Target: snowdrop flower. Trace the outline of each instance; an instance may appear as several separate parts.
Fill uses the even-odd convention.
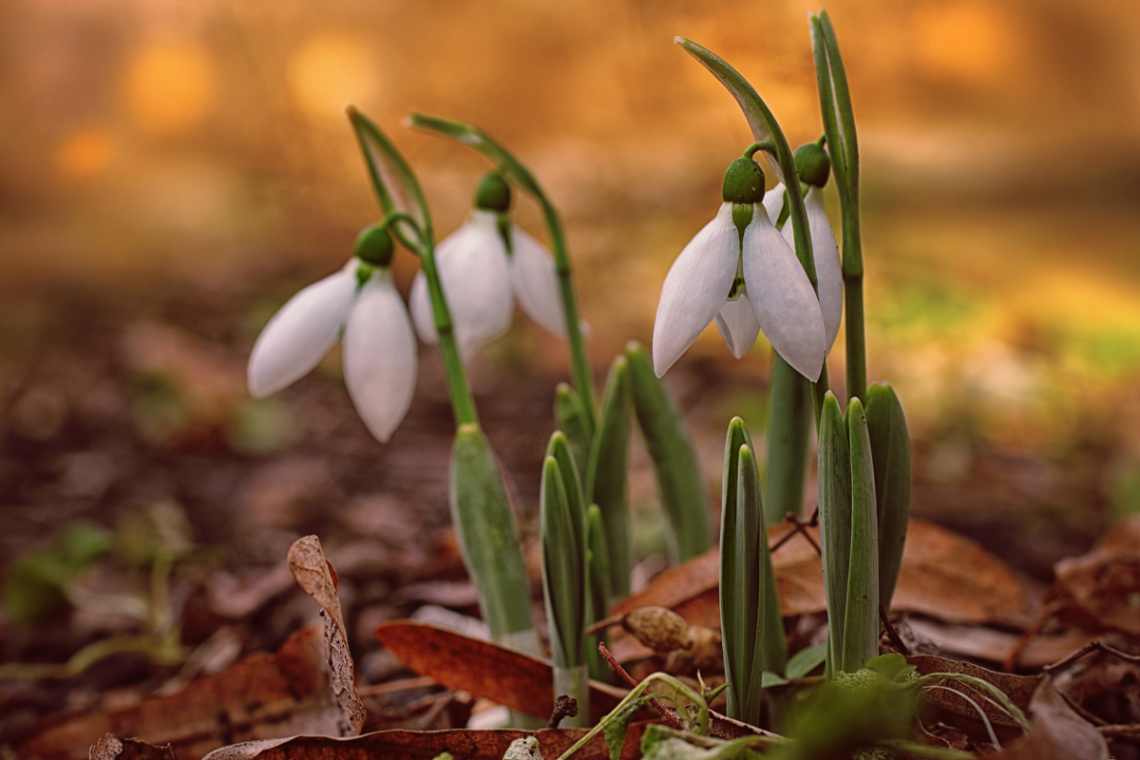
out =
[[[514,225],[506,214],[511,200],[510,187],[497,171],[485,176],[476,193],[475,208],[467,222],[437,245],[435,254],[440,280],[451,311],[460,356],[466,361],[485,345],[505,333],[510,325],[516,297],[523,311],[542,327],[557,335],[565,335],[565,318],[562,310],[557,277],[552,256],[537,240]],[[423,341],[430,344],[438,341],[425,277],[421,271],[413,282],[410,297],[410,309],[417,332]]]
[[[389,268],[394,249],[387,227],[376,225],[365,229],[357,239],[354,257],[343,269],[299,291],[271,318],[254,345],[248,365],[248,382],[251,395],[260,399],[284,388],[310,372],[343,334],[344,379],[354,406],[372,435],[386,443],[403,419],[411,403],[418,370],[417,342],[404,303],[394,286]]]
[[[825,342],[829,352],[838,333],[843,311],[843,288],[840,258],[835,236],[825,211],[822,190],[830,175],[830,162],[824,149],[817,143],[807,143],[796,150],[795,157],[799,179],[809,188],[804,197],[817,281],[817,290],[825,327]],[[765,195],[763,203],[773,221],[779,220],[784,210],[785,186],[780,182]],[[792,222],[790,216],[781,231],[785,240],[794,247]]]
[[[722,194],[723,203],[715,218],[701,230],[681,252],[665,278],[654,326],[653,349],[655,373],[662,377],[714,318],[724,341],[738,359],[749,350],[761,328],[777,352],[800,373],[813,382],[819,377],[826,353],[824,323],[818,299],[793,250],[775,228],[762,201],[764,194],[764,173],[749,156],[735,160],[725,175]]]

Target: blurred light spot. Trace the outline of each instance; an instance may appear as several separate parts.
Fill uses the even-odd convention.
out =
[[[321,32],[308,37],[291,57],[288,66],[287,77],[289,90],[300,107],[311,117],[343,120],[345,104],[364,105],[378,86],[377,63],[363,40],[350,35]]]
[[[113,147],[110,137],[105,129],[98,127],[90,127],[75,131],[60,144],[55,155],[55,164],[60,173],[67,178],[80,179],[97,174],[106,169],[112,159]]]
[[[967,84],[978,84],[1004,73],[1014,57],[1019,39],[1013,26],[1003,11],[988,2],[931,3],[916,15],[914,48],[924,64],[935,73]]]
[[[177,43],[158,45],[145,49],[135,55],[128,65],[123,84],[123,95],[128,116],[133,124],[144,131],[156,135],[167,136],[185,133],[197,127],[208,113],[216,100],[217,76],[214,64],[205,50],[196,44]]]

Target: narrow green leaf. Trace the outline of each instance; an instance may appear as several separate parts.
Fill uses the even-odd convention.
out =
[[[544,459],[540,498],[542,545],[542,569],[546,608],[551,635],[552,659],[558,667],[571,668],[584,664],[584,633],[586,581],[585,572],[585,548],[579,541],[584,531],[573,512],[560,465],[554,456],[549,455]]]
[[[849,439],[851,478],[851,548],[844,627],[842,671],[854,672],[862,668],[867,661],[878,654],[879,624],[878,531],[873,462],[866,418],[860,400],[853,398],[849,403],[846,418]]]
[[[911,456],[908,426],[902,406],[893,388],[887,383],[873,383],[869,388],[866,415],[873,462],[878,524],[879,546],[879,602],[888,611],[900,570],[909,519],[911,494]]]
[[[747,721],[744,712],[749,694],[749,680],[759,627],[758,555],[756,550],[759,534],[756,518],[749,514],[748,505],[741,500],[741,467],[740,450],[749,448],[750,438],[743,420],[735,417],[729,424],[726,441],[722,487],[720,550],[720,610],[723,653],[726,677],[730,686],[727,695],[727,710],[730,717]]]
[[[544,197],[543,191],[529,170],[502,146],[477,126],[442,118],[413,113],[409,118],[410,126],[435,132],[456,140],[482,153],[493,163],[503,168],[511,179],[524,191],[536,197]]]
[[[809,675],[812,671],[826,660],[828,647],[826,643],[812,645],[804,648],[788,659],[786,669],[787,678],[792,679],[802,678]]]
[[[836,398],[829,392],[825,397],[820,421],[818,462],[819,518],[823,569],[827,601],[829,627],[830,665],[833,670],[840,669],[850,560],[851,534],[851,489],[850,460],[846,426]]]
[[[765,660],[764,645],[766,636],[767,584],[764,574],[766,539],[762,515],[761,490],[758,468],[752,447],[746,443],[737,451],[738,467],[736,484],[737,516],[737,560],[742,571],[750,574],[740,589],[747,595],[746,607],[749,620],[751,649],[741,671],[742,678],[735,682],[739,695],[740,719],[754,725],[759,725],[762,710],[761,691]],[[741,539],[747,533],[750,543],[742,546]]]
[[[422,190],[412,170],[388,138],[376,124],[354,107],[350,106],[347,112],[365,160],[373,187],[386,214],[405,213],[412,217],[430,241],[433,235],[430,213]],[[411,250],[418,250],[419,243],[412,238],[405,223],[396,222],[394,230],[403,243]]]
[[[817,36],[825,49],[835,114],[838,121],[838,143],[832,143],[830,134],[827,141],[834,145],[841,145],[846,176],[844,182],[850,187],[858,187],[859,166],[857,138],[852,104],[846,74],[834,29],[825,10],[821,10],[819,14],[812,19],[813,33],[813,47],[818,45]]]
[[[630,546],[630,518],[628,504],[628,466],[632,405],[628,360],[620,354],[612,363],[603,398],[600,417],[591,448],[586,483],[587,500],[599,507],[605,527],[605,538],[609,549],[608,558],[609,587],[616,598],[623,598],[630,594],[630,576],[632,561]]]
[[[638,343],[629,343],[626,348],[634,407],[640,430],[654,468],[660,497],[671,528],[671,553],[675,561],[682,562],[708,551],[712,542],[709,519],[708,497],[697,456],[683,418],[674,399],[655,374],[648,353]]]
[[[608,570],[609,566],[609,552],[602,513],[595,503],[588,507],[586,515],[586,554],[588,589],[586,627],[605,619],[608,615],[610,597]],[[587,639],[587,660],[590,670],[590,676],[595,680],[610,682],[614,673],[597,649],[598,642],[607,642],[607,633],[603,630]]]
[[[530,602],[530,589],[514,516],[491,449],[478,424],[464,424],[458,428],[452,451],[450,474],[450,508],[464,560],[477,590],[483,619],[496,639],[533,629]]]
[[[579,468],[571,451],[566,436],[560,431],[555,431],[550,438],[546,454],[554,457],[558,464],[561,473],[569,507],[573,520],[573,524],[578,527],[574,542],[585,551],[586,500],[584,496]]]
[[[772,355],[770,407],[767,443],[766,478],[764,497],[765,519],[768,524],[780,523],[788,514],[801,516],[811,428],[814,424],[810,383],[773,350]]]
[[[577,391],[566,383],[559,383],[555,390],[554,413],[557,428],[565,433],[576,462],[589,463],[591,443],[593,436],[593,423],[587,414]]]

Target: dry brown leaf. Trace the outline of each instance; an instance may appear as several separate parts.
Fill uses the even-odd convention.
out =
[[[1010,739],[1020,735],[1021,730],[1017,722],[993,702],[990,693],[984,689],[961,681],[947,680],[937,684],[954,690],[932,689],[925,692],[925,701],[930,708],[954,717],[943,721],[960,728],[969,729],[968,733],[977,740],[987,738],[984,726],[974,706],[956,692],[966,695],[982,708],[999,737]],[[908,656],[907,661],[916,667],[920,674],[945,673],[961,674],[980,679],[996,687],[1008,696],[1012,702],[1024,711],[1029,707],[1032,696],[1041,679],[1037,677],[1031,677],[995,672],[967,662],[926,655]]]
[[[1004,563],[968,539],[928,522],[911,520],[899,580],[891,609],[918,612],[947,622],[976,624],[993,623],[1025,628],[1032,622],[1030,599],[1022,583]],[[719,628],[719,551],[714,549],[658,576],[646,589],[616,604],[611,614],[620,615],[645,606],[663,606],[674,610],[691,624]],[[817,613],[827,609],[820,557],[813,546],[801,536],[794,536],[772,554],[783,615],[788,616]],[[622,660],[648,656],[649,651],[620,632],[613,632],[613,653]],[[768,528],[769,544],[775,544],[791,530],[784,524]],[[813,540],[818,542],[818,528],[807,528]]]
[[[948,625],[930,620],[909,619],[906,624],[923,640],[932,644],[944,653],[997,663],[1004,663],[1016,646],[1020,645],[1023,638],[1022,634],[975,626]],[[1027,669],[1039,668],[1059,661],[1094,640],[1095,636],[1078,632],[1071,632],[1055,636],[1040,635],[1031,638],[1018,659],[1018,666]]]
[[[90,747],[88,760],[177,760],[169,744],[158,746],[130,738],[119,739],[110,734],[106,734]]]
[[[412,671],[429,676],[447,688],[466,691],[477,697],[485,698],[512,709],[542,718],[549,718],[553,710],[553,675],[551,663],[486,641],[472,638],[434,626],[403,621],[396,621],[379,625],[375,631],[376,638]],[[613,709],[625,695],[625,691],[602,683],[590,681],[591,718],[596,721]]]
[[[1108,760],[1109,756],[1107,743],[1096,728],[1079,716],[1066,702],[1047,679],[1043,679],[1033,694],[1029,707],[1031,718],[1030,732],[1000,752],[987,756],[995,760]]]
[[[415,731],[399,730],[381,731],[350,738],[340,738],[302,736],[224,747],[209,754],[203,760],[335,760],[372,760],[431,759],[445,751],[465,760],[500,760],[513,740],[534,736],[538,740],[540,750],[545,758],[556,758],[586,733],[587,729],[545,729],[534,732],[514,730],[477,730],[456,729],[440,731]],[[574,755],[575,760],[608,760],[610,754],[600,734]]]
[[[335,572],[325,556],[317,537],[312,535],[296,540],[288,551],[288,566],[299,585],[325,612],[325,636],[327,660],[329,667],[329,682],[335,702],[340,710],[342,718],[334,735],[347,736],[359,734],[366,715],[365,709],[355,691],[354,669],[340,605],[336,590]]]
[[[1056,583],[1047,595],[1046,601],[1063,608],[1067,619],[1082,628],[1092,631],[1114,630],[1133,635],[1140,635],[1140,606],[1134,602],[1140,592],[1140,517],[1134,517],[1116,527],[1097,544],[1091,552],[1083,556],[1061,560],[1055,567]]]
[[[197,758],[223,744],[274,736],[325,733],[336,727],[340,711],[327,700],[327,686],[323,674],[321,632],[313,626],[293,634],[275,654],[255,653],[217,674],[200,678],[175,694],[154,697],[127,708],[57,717],[18,746],[18,757],[60,760],[83,760],[94,740],[104,735],[131,736],[153,744],[170,743],[177,758]]]

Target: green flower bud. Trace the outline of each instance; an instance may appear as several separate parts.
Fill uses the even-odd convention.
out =
[[[800,180],[809,185],[822,188],[828,180],[830,172],[830,161],[826,151],[819,143],[813,142],[801,146],[794,152],[794,160]]]
[[[481,181],[475,193],[475,205],[477,209],[502,213],[509,209],[511,201],[511,190],[509,185],[500,173],[496,171],[487,174]]]
[[[765,180],[763,171],[757,163],[749,158],[742,157],[735,160],[726,171],[722,189],[722,197],[724,201],[736,204],[752,204],[761,202],[765,192]]]
[[[387,227],[381,224],[374,224],[362,230],[355,241],[354,250],[354,255],[362,261],[374,266],[384,268],[390,266],[394,251],[394,245]]]

